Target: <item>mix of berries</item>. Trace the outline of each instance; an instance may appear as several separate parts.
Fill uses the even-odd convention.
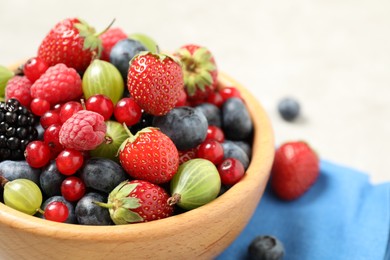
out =
[[[0,180],[3,191],[1,200],[7,205],[28,214],[54,221],[90,225],[106,225],[153,221],[199,207],[211,201],[242,179],[250,163],[253,128],[252,120],[238,89],[233,86],[220,86],[217,79],[218,73],[215,58],[206,47],[190,43],[179,48],[170,55],[160,53],[154,40],[143,34],[127,34],[120,28],[108,28],[99,34],[82,19],[71,18],[61,21],[53,27],[38,48],[37,55],[27,61],[17,75],[0,65],[0,93],[4,100],[0,105]]]

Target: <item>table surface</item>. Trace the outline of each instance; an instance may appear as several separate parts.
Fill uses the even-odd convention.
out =
[[[374,183],[390,181],[387,162],[388,154],[386,147],[390,147],[390,87],[390,29],[390,2],[383,0],[346,0],[334,1],[324,0],[314,1],[300,0],[258,1],[254,0],[228,1],[217,0],[213,1],[199,0],[192,3],[175,0],[167,2],[151,1],[88,0],[84,1],[2,0],[0,4],[0,64],[5,65],[35,55],[40,42],[54,24],[67,17],[81,17],[101,31],[115,17],[115,25],[130,33],[141,32],[152,36],[164,50],[173,50],[187,43],[194,43],[206,46],[214,53],[219,69],[229,74],[249,89],[264,106],[274,126],[276,145],[291,140],[305,140],[311,144],[322,158],[369,173]],[[302,105],[302,116],[297,122],[287,123],[280,118],[277,111],[277,103],[285,96],[295,97]]]

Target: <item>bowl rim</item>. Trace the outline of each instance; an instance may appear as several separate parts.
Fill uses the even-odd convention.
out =
[[[226,202],[240,195],[243,191],[257,188],[259,182],[268,182],[270,171],[258,173],[259,167],[267,169],[270,169],[274,158],[274,137],[272,127],[265,110],[250,92],[235,80],[223,72],[219,72],[218,79],[218,87],[235,86],[240,90],[241,95],[246,103],[251,103],[247,107],[253,121],[257,121],[266,134],[264,135],[255,129],[253,135],[252,147],[258,147],[254,151],[251,158],[250,164],[243,179],[232,187],[226,192],[207,204],[195,209],[166,218],[145,223],[136,223],[125,225],[116,225],[96,226],[53,222],[23,213],[9,207],[0,202],[0,223],[18,230],[22,230],[39,236],[54,237],[61,239],[67,239],[71,238],[77,240],[91,239],[101,241],[113,240],[130,242],[133,239],[139,240],[139,236],[134,234],[141,234],[146,237],[153,236],[154,230],[159,230],[159,234],[172,234],[172,229],[164,228],[168,226],[176,228],[178,232],[184,228],[189,227],[194,223],[188,220],[196,218],[200,225],[202,221],[207,221],[207,217],[212,215],[212,209],[216,207],[229,206],[233,209],[233,205],[228,205]],[[265,189],[259,189],[259,201]],[[110,236],[100,236],[108,232]],[[206,216],[199,219],[199,215]],[[10,68],[15,68],[18,66],[13,66]]]

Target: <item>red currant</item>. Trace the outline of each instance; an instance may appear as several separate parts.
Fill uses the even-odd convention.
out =
[[[241,95],[238,89],[237,88],[230,86],[232,87],[229,87],[221,88],[219,91],[224,103],[227,99],[234,97],[242,98],[241,97]]]
[[[48,65],[40,58],[36,57],[32,58],[31,58],[24,64],[23,71],[24,75],[33,83],[48,69]]]
[[[44,217],[45,219],[57,222],[65,222],[68,217],[69,213],[69,209],[68,208],[63,202],[57,201],[53,201],[46,206],[44,213]]]
[[[61,193],[64,198],[69,201],[72,202],[80,200],[84,195],[86,191],[86,187],[84,183],[79,177],[71,176],[72,177],[68,177],[62,182],[61,187]]]
[[[187,95],[184,89],[183,88],[180,92],[180,95],[178,100],[175,105],[175,107],[185,106],[187,101]]]
[[[218,107],[221,107],[224,101],[221,95],[217,90],[216,92],[214,92],[210,93],[208,97],[207,98],[207,102],[212,104]]]
[[[48,145],[42,141],[33,141],[28,144],[25,149],[24,154],[26,160],[29,165],[34,168],[40,168],[44,166],[49,162],[50,158],[50,150]]]
[[[60,113],[60,112],[62,105],[63,104],[59,103],[57,104],[56,104],[53,106],[52,111],[59,113]]]
[[[67,102],[61,106],[61,108],[59,114],[61,122],[62,123],[63,123],[75,113],[83,109],[81,103],[74,101],[69,101]]]
[[[90,97],[89,97],[85,103],[86,109],[92,111],[96,112],[103,116],[105,121],[109,120],[113,113],[114,109],[114,105],[111,99],[108,97],[102,94],[97,94]]]
[[[48,145],[51,151],[52,158],[54,158],[64,149],[63,145],[59,142],[59,134],[61,127],[61,125],[57,124],[52,124],[54,125],[50,125],[44,132],[43,137],[44,142]]]
[[[198,146],[197,151],[197,157],[200,158],[206,159],[217,165],[223,161],[224,153],[222,145],[219,142],[215,140],[206,140]]]
[[[125,123],[127,126],[131,126],[139,122],[141,118],[142,114],[142,110],[132,97],[128,97],[130,98],[123,98],[120,100],[118,102],[115,106],[114,111],[114,115],[117,121],[121,123]]]
[[[219,164],[217,168],[221,179],[222,184],[230,186],[235,184],[242,179],[242,178],[245,174],[245,170],[243,164],[238,159],[234,158],[227,158],[220,164]]]
[[[59,172],[65,175],[71,175],[75,173],[83,165],[84,157],[82,152],[72,149],[64,149],[64,150],[60,152],[56,158],[56,165]]]
[[[218,127],[213,125],[209,125],[207,131],[206,140],[211,140],[213,139],[221,143],[223,143],[225,139],[224,134],[221,128]]]
[[[41,126],[45,129],[49,127],[50,125],[55,124],[62,124],[61,120],[60,119],[59,113],[55,111],[51,110],[49,110],[41,116],[40,121]]]
[[[44,114],[48,111],[50,110],[50,104],[47,100],[40,98],[35,98],[31,101],[30,106],[30,108],[33,113],[38,116],[42,116]]]

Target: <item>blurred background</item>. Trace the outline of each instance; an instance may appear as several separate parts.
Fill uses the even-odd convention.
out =
[[[0,0],[0,64],[7,65],[35,55],[40,42],[57,22],[67,17],[79,17],[87,21],[99,31],[103,29],[116,17],[115,27],[120,27],[128,33],[142,32],[157,40],[161,49],[172,51],[187,43],[194,43],[206,46],[213,52],[220,70],[226,72],[251,91],[266,109],[274,127],[276,145],[292,140],[306,140],[317,151],[321,158],[368,173],[374,183],[390,181],[388,166],[390,141],[390,0],[320,0],[316,1],[300,0],[292,1],[288,0],[260,1],[253,0],[229,1],[224,0],[170,1],[69,0],[65,1],[23,0]],[[302,112],[300,119],[291,123],[282,120],[277,111],[277,103],[287,95],[300,101]]]

